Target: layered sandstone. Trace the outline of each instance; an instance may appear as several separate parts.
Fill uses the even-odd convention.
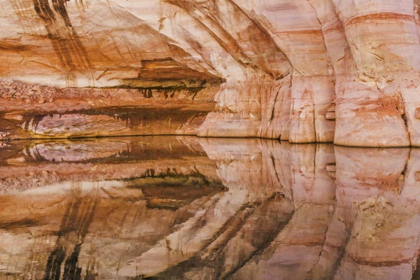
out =
[[[10,133],[11,138],[103,136],[121,134],[131,135],[148,134],[195,134],[201,136],[253,137],[280,138],[294,143],[315,142],[334,142],[341,145],[362,146],[420,146],[419,129],[420,101],[418,92],[419,78],[420,26],[418,0],[264,0],[258,1],[236,0],[146,0],[142,1],[62,0],[1,0],[0,30],[0,77],[11,79],[2,82],[1,112],[7,112],[8,117],[2,117],[1,133]],[[144,108],[157,109],[159,113],[149,129],[136,125],[130,128],[109,117],[109,110],[123,110],[130,106],[133,115],[146,115]],[[30,121],[27,114],[43,120],[37,127],[27,127],[15,119]],[[31,86],[14,86],[7,88],[4,83],[28,82]],[[62,99],[49,97],[50,90],[63,92]],[[57,118],[58,111],[69,113],[66,120]],[[47,88],[41,86],[68,87],[72,90]],[[93,116],[84,111],[99,108]],[[43,119],[46,114],[54,115],[49,121]],[[177,107],[176,111],[167,110],[166,106]],[[169,125],[167,119],[177,119]],[[41,90],[31,91],[33,85]],[[11,123],[11,115],[18,115]],[[142,96],[154,98],[145,101]],[[190,119],[196,119],[192,125]]]

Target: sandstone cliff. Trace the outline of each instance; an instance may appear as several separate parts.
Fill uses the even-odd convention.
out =
[[[253,137],[279,138],[293,143],[314,142],[334,142],[341,145],[364,146],[420,146],[420,107],[419,80],[420,26],[418,0],[257,0],[126,0],[0,0],[0,63],[0,77],[10,79],[2,81],[0,105],[2,114],[1,132],[12,138],[33,137],[57,137],[132,134],[193,134],[201,136]],[[116,108],[126,120],[137,119],[137,124],[129,126],[114,120],[109,111]],[[147,128],[138,118],[148,118],[152,127]],[[131,113],[123,112],[129,106]],[[149,112],[158,108],[157,114]]]

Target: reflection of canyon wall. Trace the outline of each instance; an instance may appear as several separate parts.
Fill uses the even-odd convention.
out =
[[[44,142],[21,142],[1,150],[0,207],[0,278],[7,275],[24,279],[83,279],[114,278],[119,268],[130,260],[146,251],[161,239],[168,235],[178,226],[189,220],[198,212],[203,211],[226,191],[215,171],[215,166],[197,143],[169,138],[148,138],[141,139],[124,138],[112,140]]]
[[[0,274],[32,279],[66,279],[77,274],[84,279],[136,277],[140,275],[165,279],[407,279],[420,274],[417,269],[420,233],[418,192],[420,159],[416,149],[366,149],[335,147],[328,145],[297,145],[261,140],[200,139],[193,138],[154,137],[50,142],[17,142],[0,150],[0,208]]]
[[[7,80],[2,80],[0,106],[4,112],[19,111],[2,117],[1,129],[11,133],[10,137],[35,137],[134,134],[197,134],[201,136],[257,137],[280,138],[294,143],[313,142],[335,142],[342,145],[363,146],[420,146],[418,120],[420,99],[417,88],[419,83],[419,2],[411,0],[264,0],[258,1],[236,0],[150,0],[136,1],[70,0],[0,0],[2,9],[0,39],[0,77],[35,84],[80,88],[80,93],[76,90],[50,94],[52,88],[26,86]],[[112,118],[108,108],[133,106],[135,111],[115,113],[133,121],[134,128]],[[50,114],[56,117],[34,126],[25,126],[22,118],[29,122],[35,114],[35,123]],[[57,117],[60,110],[71,114],[64,120]],[[95,114],[87,114],[85,109],[99,109]],[[158,113],[146,111],[150,109],[161,109]],[[102,92],[91,87],[106,87]],[[23,136],[17,126],[26,132]],[[148,119],[149,127],[143,123]]]

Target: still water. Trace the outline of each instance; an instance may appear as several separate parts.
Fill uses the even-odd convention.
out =
[[[0,148],[0,279],[198,279],[420,279],[420,267],[417,271],[420,247],[420,149],[371,149],[338,147],[331,145],[293,145],[282,142],[252,139],[202,139],[191,137],[138,137],[134,138],[119,138],[48,141],[22,141],[3,143]]]

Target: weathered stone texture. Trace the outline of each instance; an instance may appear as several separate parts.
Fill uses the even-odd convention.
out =
[[[136,129],[125,134],[187,133],[207,136],[280,138],[294,143],[319,142],[334,142],[341,145],[385,147],[404,146],[420,146],[420,123],[415,113],[420,106],[419,80],[420,50],[420,25],[418,0],[256,0],[145,0],[141,1],[63,0],[0,0],[2,12],[0,16],[0,77],[33,84],[79,88],[83,92],[85,87],[113,87],[172,92],[182,90],[199,97],[205,90],[209,107],[215,101],[216,107],[201,113],[195,124],[182,130],[155,122],[156,126],[153,130]],[[37,92],[27,99],[28,92],[19,90],[2,97],[3,105],[27,111],[27,106],[45,109],[50,101]],[[81,133],[52,133],[47,136],[109,135],[113,133],[102,128],[108,122],[86,118],[84,122],[99,122],[96,127]],[[114,99],[107,107],[126,107],[128,103]],[[163,100],[146,106],[157,109],[169,101]],[[133,100],[132,105],[137,108],[145,108],[143,100]],[[18,93],[27,103],[26,107],[16,101]],[[175,126],[189,126],[189,121],[182,119]],[[56,103],[48,106],[57,110],[64,107]],[[47,135],[30,131],[33,137]],[[193,108],[197,98],[190,97]],[[192,118],[194,114],[186,114],[185,119]],[[181,101],[177,107],[185,107]]]

